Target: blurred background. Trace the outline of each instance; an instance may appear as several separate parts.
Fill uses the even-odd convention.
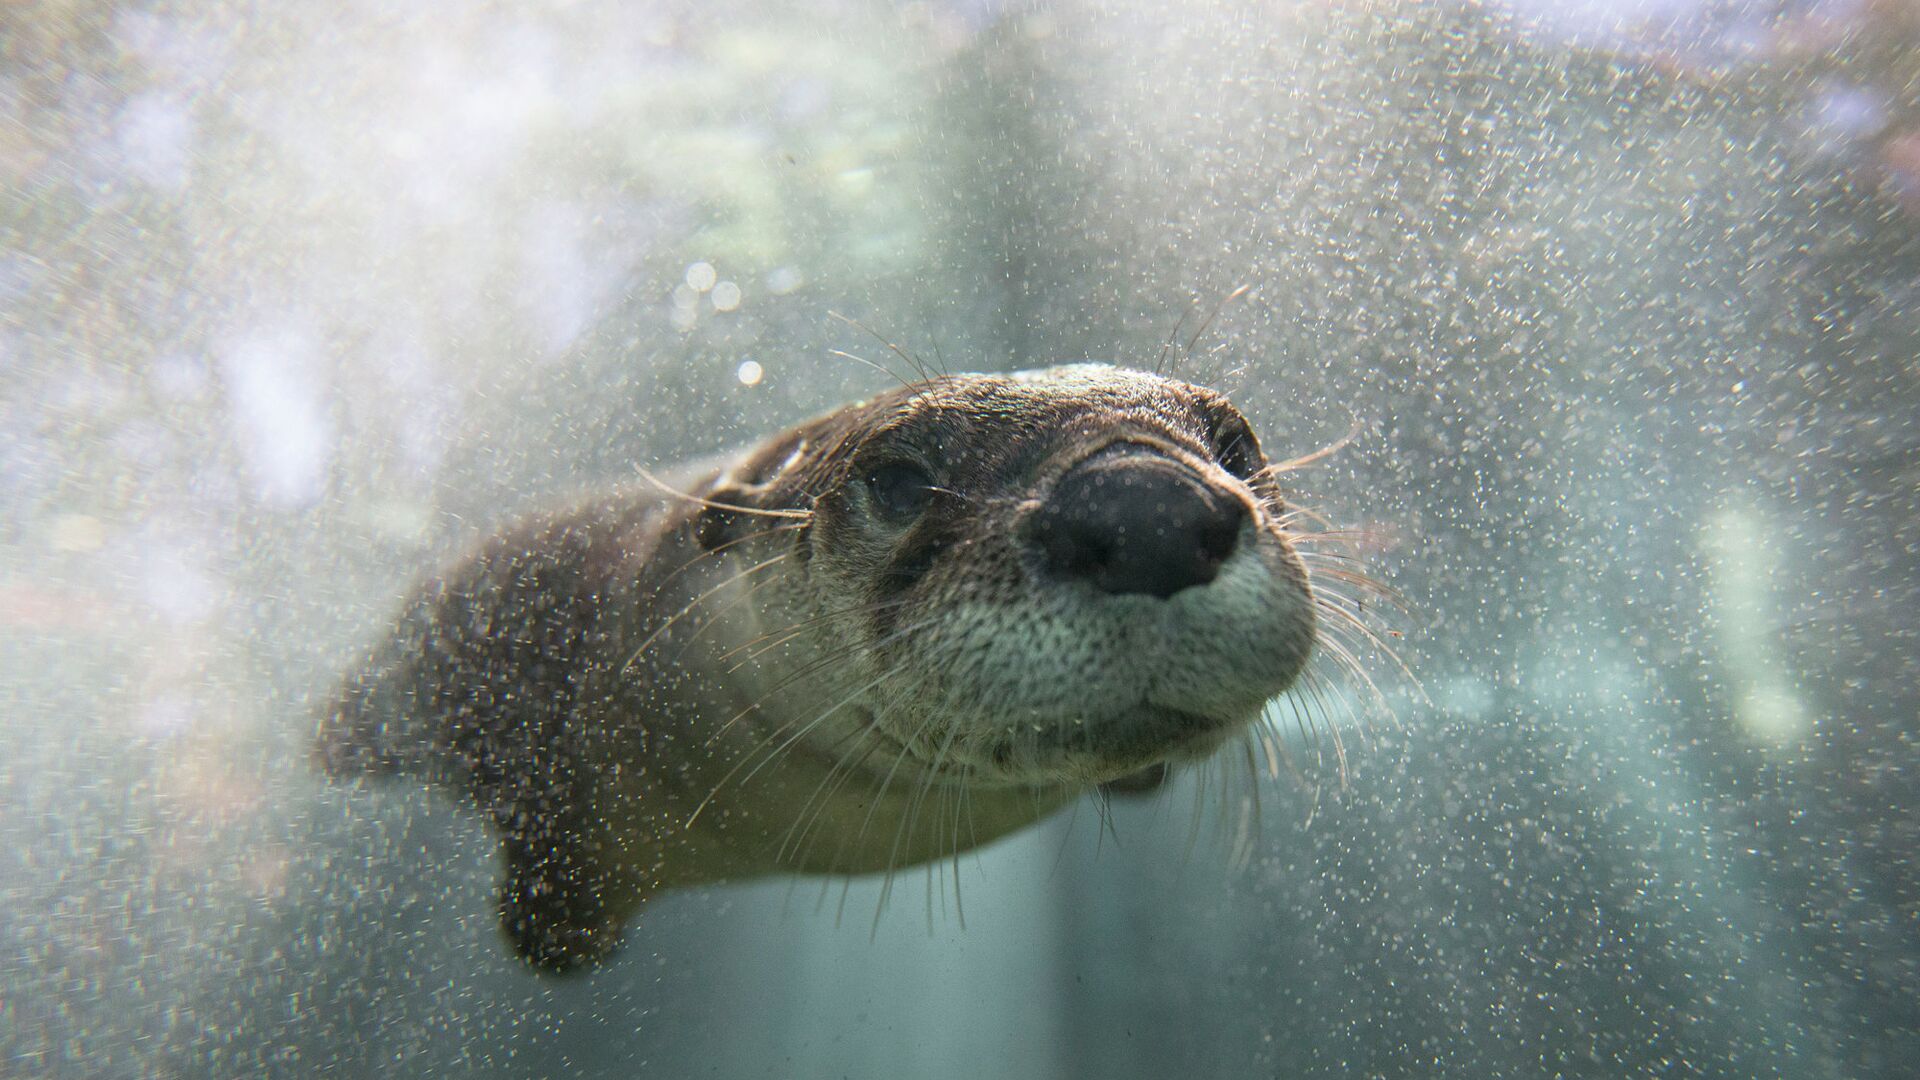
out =
[[[17,0],[0,6],[0,1064],[5,1076],[1321,1077],[1909,1076],[1920,1050],[1920,8],[1908,0],[1599,0],[1462,3],[1015,2],[287,3]],[[574,980],[539,980],[510,960],[494,931],[492,846],[470,814],[417,790],[323,784],[302,752],[318,704],[421,572],[493,524],[586,487],[738,443],[886,384],[828,350],[876,351],[836,310],[956,369],[1001,370],[1089,358],[1144,365],[1241,284],[1179,368],[1232,393],[1278,459],[1361,429],[1355,444],[1296,479],[1305,504],[1367,532],[1370,568],[1409,597],[1398,646],[1419,686],[1375,658],[1395,719],[1346,731],[1348,768],[1231,789],[1189,776],[1100,829],[1090,806],[964,861],[965,928],[938,883],[908,882],[875,928],[876,885],[784,881],[684,893],[658,900],[611,965]]]

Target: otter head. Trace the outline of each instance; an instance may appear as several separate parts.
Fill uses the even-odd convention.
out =
[[[1001,375],[936,378],[842,410],[765,446],[708,493],[718,503],[811,514],[777,542],[791,546],[803,644],[817,656],[840,655],[862,735],[938,774],[977,784],[1086,786],[1158,777],[1166,764],[1198,759],[1238,734],[1299,675],[1313,647],[1316,622],[1306,572],[1283,526],[1284,502],[1246,419],[1222,396],[1199,386],[1096,364]],[[708,548],[763,525],[716,507],[697,526]]]

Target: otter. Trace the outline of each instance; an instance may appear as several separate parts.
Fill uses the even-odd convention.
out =
[[[1299,676],[1316,646],[1317,602],[1275,473],[1243,415],[1217,391],[1142,372],[1086,363],[1011,374],[927,377],[780,432],[682,490],[640,481],[510,525],[427,582],[322,718],[315,752],[333,776],[406,773],[458,791],[489,819],[502,843],[501,925],[517,952],[535,967],[561,972],[604,958],[645,900],[665,888],[778,873],[865,873],[948,857],[1030,825],[1092,789],[1141,790],[1236,738]]]

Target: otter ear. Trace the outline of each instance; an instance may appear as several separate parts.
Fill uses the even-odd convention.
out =
[[[809,450],[808,431],[800,430],[755,449],[697,492],[705,504],[693,523],[695,539],[704,550],[711,551],[758,528],[764,529],[780,523],[777,518],[802,519],[806,513],[799,503],[800,490],[791,475]]]

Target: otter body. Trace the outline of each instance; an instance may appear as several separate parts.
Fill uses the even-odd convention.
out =
[[[1170,764],[1201,759],[1237,736],[1300,674],[1315,641],[1315,605],[1269,467],[1240,414],[1214,391],[1142,373],[1085,364],[1010,375],[938,377],[856,404],[778,434],[680,494],[636,485],[503,530],[425,587],[322,723],[317,751],[333,775],[406,772],[465,793],[490,819],[503,840],[502,927],[528,961],[556,970],[601,958],[646,897],[665,887],[783,872],[865,872],[911,865],[985,843],[1040,819],[1095,786],[1149,787]]]

